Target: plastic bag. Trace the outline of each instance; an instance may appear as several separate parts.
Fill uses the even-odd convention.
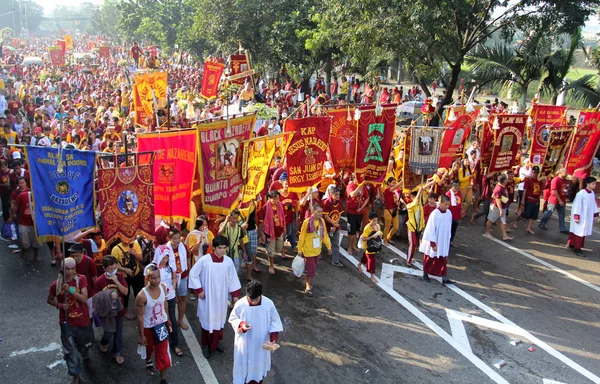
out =
[[[358,249],[364,249],[364,245],[362,236],[360,236],[358,240],[357,245]]]
[[[292,264],[292,268],[293,272],[296,277],[301,277],[304,272],[305,268],[305,261],[304,257],[296,256],[293,261]]]
[[[1,230],[1,236],[6,240],[10,240],[14,241],[18,239],[18,231],[16,223],[12,222],[11,223],[5,222],[3,223]]]

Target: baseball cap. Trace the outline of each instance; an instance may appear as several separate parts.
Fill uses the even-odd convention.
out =
[[[42,128],[40,127],[36,127],[34,131],[34,133],[40,133],[42,132]]]
[[[537,166],[533,166],[532,171],[535,172],[539,172],[540,170],[539,166],[535,165]]]

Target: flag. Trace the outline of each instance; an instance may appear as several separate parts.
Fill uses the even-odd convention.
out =
[[[49,56],[52,64],[53,65],[61,66],[64,65],[64,57],[63,52],[61,47],[57,46],[50,46],[52,47],[48,47]]]
[[[354,108],[349,108],[343,109],[326,110],[327,115],[332,116],[331,130],[329,140],[329,148],[333,165],[336,170],[347,169],[351,171],[354,170],[356,152],[357,124],[353,118],[354,114]]]
[[[167,103],[166,99],[167,77],[167,73],[156,71],[155,72],[139,73],[134,73],[134,83],[133,96],[135,115],[135,121],[137,125],[146,126],[145,120],[147,116],[154,120],[155,118],[155,109],[153,98],[153,91],[158,100],[158,106],[165,106]]]
[[[488,170],[489,173],[500,172],[511,169],[518,164],[516,157],[520,149],[522,143],[528,116],[524,114],[512,114],[510,115],[496,115],[492,127],[494,137],[490,163]]]
[[[65,35],[64,38],[65,46],[66,50],[71,51],[73,51],[74,47],[73,42],[73,37],[70,35]]]
[[[480,159],[480,168],[481,170],[489,168],[493,150],[494,146],[494,137],[491,123],[495,118],[496,115],[490,115],[489,120],[483,123],[481,129],[481,141],[480,150],[481,154]]]
[[[456,118],[456,120],[449,122],[446,126],[443,134],[438,167],[450,168],[455,159],[462,157],[465,141],[469,136],[474,122],[470,114],[462,114]]]
[[[567,172],[571,175],[579,177],[586,175],[593,162],[594,156],[598,148],[598,144],[600,139],[600,133],[598,130],[598,125],[599,111],[596,109],[590,109],[585,111],[581,111],[578,118],[577,124],[570,147],[566,162]]]
[[[96,49],[96,42],[90,41],[88,43],[88,50],[90,51],[94,49],[95,47]]]
[[[248,60],[245,54],[235,54],[230,56],[231,77],[242,74],[250,70]],[[235,84],[241,85],[245,84],[246,76],[241,76],[241,77],[230,81]]]
[[[78,230],[96,226],[95,211],[95,184],[94,180],[95,152],[63,149],[59,152],[58,148],[27,146],[26,151],[31,179],[32,194],[33,216],[37,236],[43,241],[47,241],[56,236],[62,237]]]
[[[331,125],[331,117],[328,116],[324,117],[310,117],[298,119],[289,119],[284,122],[284,131],[289,132],[294,134],[287,148],[286,156],[289,190],[296,192],[305,192],[308,187],[313,186],[320,182],[323,174],[323,164],[327,159],[326,151],[327,151]]]
[[[549,137],[551,129],[566,125],[566,119],[565,114],[567,106],[559,106],[538,104],[534,104],[530,111],[531,127],[532,135],[531,140],[532,144],[530,152],[530,161],[536,165],[542,165],[548,144]]]
[[[171,219],[175,221],[190,220],[190,207],[193,179],[197,162],[197,134],[195,130],[186,131],[151,133],[138,135],[138,152],[154,151],[153,171],[154,177],[154,212],[156,216],[161,216],[164,220]],[[139,161],[141,165],[150,163],[151,155],[147,154],[139,154]]]
[[[217,96],[219,83],[223,70],[225,66],[224,64],[212,61],[207,61],[204,63],[204,67],[202,83],[201,96],[208,100],[215,98]]]
[[[221,120],[197,125],[200,154],[200,185],[202,189],[202,203],[204,212],[219,214],[228,214],[230,210],[236,207],[242,195],[244,183],[241,170],[243,159],[243,151],[242,142],[249,139],[255,123],[255,115],[250,115],[227,120]]]
[[[437,170],[440,157],[441,138],[443,133],[443,129],[428,127],[412,127],[412,139],[410,154],[410,171],[416,174],[423,175],[434,174]]]
[[[557,168],[563,164],[566,153],[573,133],[573,129],[556,129],[550,131],[547,148],[541,168],[541,176],[552,177],[557,170]]]
[[[153,164],[144,164],[125,167],[98,169],[98,183],[99,209],[101,213],[102,233],[107,245],[118,239],[124,242],[133,243],[139,234],[153,240],[155,226],[154,209]]]
[[[66,42],[63,40],[57,40],[57,47],[58,45],[61,49],[63,57],[64,56],[66,55]]]
[[[382,107],[381,115],[377,117],[376,106],[359,107],[360,115],[358,123],[358,134],[356,155],[355,162],[355,173],[358,183],[362,183],[365,181],[375,183],[382,183],[385,177],[389,159],[392,148],[396,121],[396,104],[391,104]]]
[[[103,46],[99,47],[99,57],[102,58],[109,59],[110,57],[110,47],[106,46]]]

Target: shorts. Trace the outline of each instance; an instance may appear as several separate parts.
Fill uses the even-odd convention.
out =
[[[506,224],[506,215],[504,215],[500,216],[500,210],[495,204],[490,207],[489,212],[487,218],[490,222],[494,223],[499,219],[502,224]]]
[[[318,255],[313,257],[305,257],[305,275],[308,277],[314,277],[316,273],[316,267],[318,263],[319,259]]]
[[[187,296],[188,292],[188,276],[185,276],[187,277],[181,279],[177,287],[176,292],[176,296],[180,297],[184,297]]]
[[[347,213],[347,219],[349,227],[349,231],[348,234],[350,235],[354,235],[361,231],[362,221],[363,215],[361,214],[355,214]]]
[[[144,328],[144,335],[146,339],[146,351],[147,359],[151,359],[154,352],[155,352],[154,358],[156,369],[160,371],[164,370],[171,367],[171,357],[168,339],[166,339],[159,343],[156,343],[152,329],[148,328]]]
[[[40,245],[36,236],[35,231],[33,226],[28,226],[18,225],[19,237],[22,249],[34,248],[37,249],[41,246]]]
[[[266,247],[266,251],[268,256],[270,257],[274,257],[274,254],[281,254],[283,249],[284,238],[282,233],[278,238],[274,239],[275,240],[270,239],[268,235],[266,237],[267,242]]]
[[[524,219],[538,220],[539,211],[539,207],[540,207],[539,203],[535,203],[527,201],[525,201],[524,205],[524,209],[520,216]]]

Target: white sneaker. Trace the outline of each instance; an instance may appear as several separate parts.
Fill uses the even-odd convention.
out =
[[[16,244],[12,244],[8,246],[9,248],[13,249],[17,249],[20,247]]]

